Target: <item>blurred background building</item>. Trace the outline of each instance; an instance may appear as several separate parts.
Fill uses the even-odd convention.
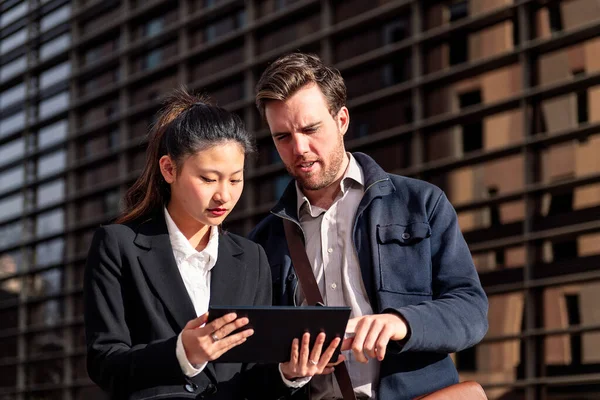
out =
[[[250,165],[244,195],[225,228],[244,235],[266,214],[289,180],[253,103],[253,87],[265,66],[281,54],[295,50],[314,52],[340,69],[347,83],[352,126],[346,136],[347,148],[371,154],[386,170],[431,181],[445,190],[455,207],[490,300],[490,332],[481,344],[454,356],[463,378],[481,381],[491,399],[600,399],[600,44],[600,0],[462,0],[440,1],[406,0],[72,0],[4,0],[0,2],[0,399],[86,399],[100,396],[86,375],[82,309],[82,277],[86,254],[94,228],[118,215],[120,199],[143,167],[146,135],[162,96],[180,83],[209,94],[220,104],[240,114],[257,137],[260,154]]]

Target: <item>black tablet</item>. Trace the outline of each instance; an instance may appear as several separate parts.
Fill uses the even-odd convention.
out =
[[[244,343],[231,349],[214,362],[231,363],[276,363],[289,361],[293,338],[301,339],[305,332],[309,332],[311,336],[310,345],[312,349],[316,336],[321,332],[326,333],[326,338],[323,351],[335,337],[343,338],[351,310],[350,307],[323,307],[319,306],[295,307],[284,307],[276,306],[266,307],[244,306],[209,306],[209,322],[234,311],[240,317],[248,317],[250,323],[241,329],[253,328],[255,332]],[[341,346],[338,346],[332,360],[337,360]]]

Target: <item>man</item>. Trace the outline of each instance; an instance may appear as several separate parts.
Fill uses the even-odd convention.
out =
[[[277,150],[293,180],[271,212],[251,233],[251,238],[265,248],[272,270],[274,285],[274,305],[302,304],[304,299],[291,263],[282,221],[286,218],[296,222],[304,233],[306,251],[323,297],[327,306],[350,306],[353,314],[346,331],[355,335],[343,342],[348,368],[358,398],[411,399],[458,382],[458,375],[449,354],[473,346],[481,340],[487,331],[487,298],[482,288],[468,248],[460,231],[455,211],[441,190],[426,182],[386,173],[374,160],[362,153],[346,153],[343,140],[350,121],[346,101],[346,87],[338,70],[325,66],[317,56],[295,53],[280,58],[266,69],[257,85],[256,104],[268,124]],[[310,399],[334,399],[342,397],[333,375],[314,375],[310,385]]]

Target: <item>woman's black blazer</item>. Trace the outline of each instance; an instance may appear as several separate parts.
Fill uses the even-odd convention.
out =
[[[176,357],[176,338],[187,322],[197,316],[175,262],[164,217],[161,212],[140,223],[107,225],[98,229],[93,239],[87,261],[84,283],[85,323],[88,372],[92,380],[109,393],[111,398],[126,399],[259,399],[278,398],[290,392],[282,382],[276,366],[209,363],[203,372],[192,378],[184,377]],[[272,305],[270,269],[264,250],[258,245],[235,234],[221,233],[219,237],[218,259],[211,273],[210,305]]]

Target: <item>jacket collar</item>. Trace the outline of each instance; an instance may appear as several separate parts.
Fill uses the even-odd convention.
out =
[[[371,157],[363,153],[357,152],[352,154],[362,169],[364,177],[365,194],[361,202],[357,215],[367,206],[373,198],[390,194],[394,192],[395,188],[388,175]],[[292,219],[298,222],[297,205],[297,196],[295,180],[291,180],[277,204],[272,208],[271,213],[284,218]]]
[[[133,243],[146,251],[141,253],[138,258],[150,284],[156,291],[159,297],[175,321],[179,332],[189,320],[196,318],[194,307],[180,274],[173,253],[165,220],[163,214],[159,212],[153,215],[137,227],[137,233]],[[220,232],[217,262],[211,271],[211,287],[210,304],[217,304],[226,305],[235,304],[236,296],[244,282],[246,273],[246,266],[240,259],[243,249],[233,241],[229,235]]]

